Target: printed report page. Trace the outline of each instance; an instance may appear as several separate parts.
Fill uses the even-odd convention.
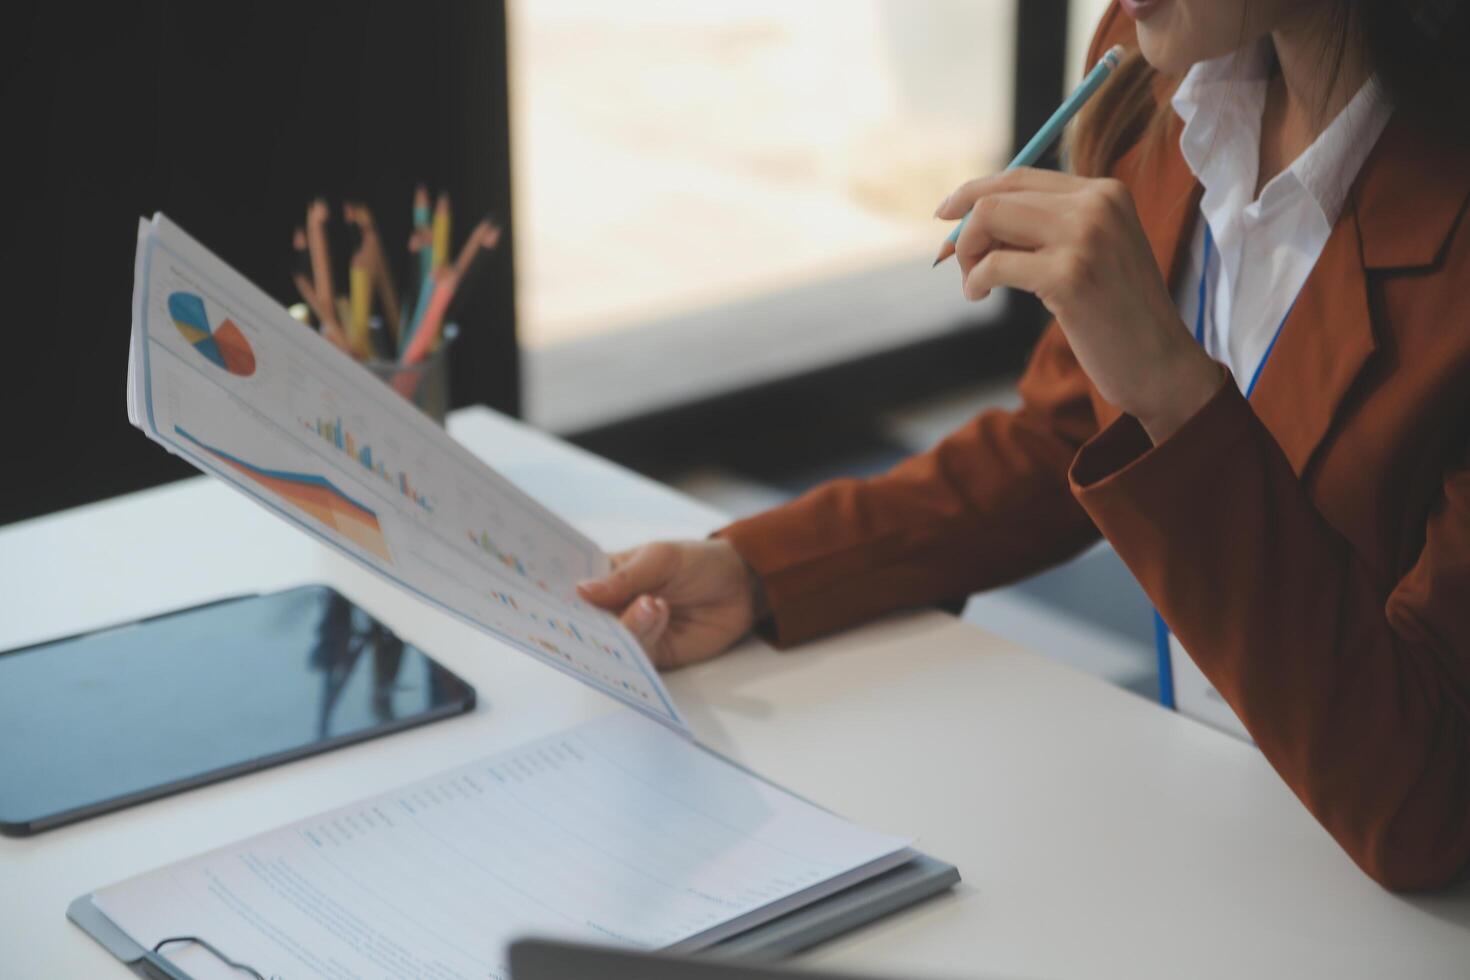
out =
[[[129,371],[129,415],[150,437],[316,538],[405,589],[686,734],[685,723],[639,644],[613,616],[579,600],[574,583],[606,572],[610,562],[596,545],[477,459],[387,385],[333,346],[160,215],[140,226]]]

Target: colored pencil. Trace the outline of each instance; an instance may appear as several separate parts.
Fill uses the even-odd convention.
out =
[[[451,215],[449,197],[447,193],[441,193],[438,198],[433,215],[432,259],[431,268],[436,272],[443,270],[449,263],[451,240]]]
[[[406,339],[413,327],[415,313],[424,288],[424,284],[432,281],[431,274],[427,269],[429,231],[424,228],[416,228],[410,235],[408,245],[410,255],[409,268],[409,287],[404,299],[404,312],[402,318],[402,326],[397,339],[400,350],[406,345]]]
[[[345,336],[336,323],[335,318],[321,301],[312,279],[313,267],[308,251],[307,234],[304,228],[296,228],[293,234],[293,282],[302,299],[315,317],[317,327],[329,341],[346,352],[347,348]]]
[[[395,340],[400,331],[399,299],[390,266],[387,261],[371,210],[366,205],[354,204],[343,208],[347,219],[357,224],[363,239],[363,245],[372,268],[373,281],[388,331]]]
[[[292,274],[306,277],[309,282],[313,273],[309,254],[307,250],[307,237],[304,228],[299,227],[294,230],[292,239],[293,257]]]
[[[317,199],[308,206],[305,229],[311,264],[314,289],[323,307],[330,310],[336,294],[332,275],[330,251],[327,240],[326,228],[329,212],[325,201]]]
[[[362,359],[373,355],[369,335],[369,323],[371,315],[373,292],[373,277],[371,264],[360,248],[352,261],[349,273],[349,299],[351,316],[347,326],[349,341],[354,353]]]
[[[1107,51],[1081,83],[1023,148],[1005,169],[1009,170],[1032,166],[1060,137],[1067,124],[1096,92],[1116,68],[1125,52],[1122,46],[1118,45]],[[968,212],[959,222],[944,241],[932,265],[936,266],[955,253],[955,245],[968,220]]]
[[[438,340],[445,312],[454,294],[456,285],[454,273],[448,272],[437,278],[430,301],[411,341],[401,358],[403,365],[413,365],[423,360],[433,349]]]
[[[462,310],[464,302],[474,291],[475,287],[483,277],[489,262],[489,255],[498,245],[501,235],[500,229],[487,216],[474,230],[462,249],[455,266],[456,288],[444,315],[445,324],[453,322],[455,315]]]
[[[431,281],[432,263],[432,253],[428,246],[431,234],[430,229],[431,216],[429,191],[425,185],[419,184],[415,189],[413,204],[413,217],[414,235],[420,236],[425,245],[419,254],[417,277],[419,288]]]
[[[406,352],[421,329],[439,280],[443,277],[443,273],[425,280],[420,287],[412,316],[409,321],[409,325],[400,339],[400,350]]]

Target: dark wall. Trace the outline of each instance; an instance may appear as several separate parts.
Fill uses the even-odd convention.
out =
[[[311,196],[363,200],[373,207],[391,255],[404,255],[413,183],[422,180],[453,194],[457,235],[488,211],[511,231],[504,11],[496,2],[121,3],[25,3],[8,5],[0,35],[0,119],[5,198],[0,223],[0,355],[5,381],[0,386],[0,524],[193,473],[128,425],[123,403],[137,218],[160,210],[278,299],[296,302],[289,276],[290,236]],[[454,403],[483,402],[514,413],[519,404],[510,247],[503,244],[487,278],[464,314],[454,362]]]

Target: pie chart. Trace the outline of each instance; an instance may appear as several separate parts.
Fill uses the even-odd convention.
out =
[[[211,330],[202,298],[192,293],[180,291],[171,294],[168,298],[169,313],[179,331],[202,357],[231,374],[242,377],[249,377],[254,373],[256,365],[253,351],[245,336],[234,322],[227,317]]]

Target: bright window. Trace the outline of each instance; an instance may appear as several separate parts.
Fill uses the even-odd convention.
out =
[[[930,217],[939,199],[961,180],[1002,167],[1011,144],[1014,0],[510,0],[509,14],[520,340],[529,353],[786,289],[904,263],[927,264],[945,229]]]
[[[1093,33],[1104,12],[1111,4],[1112,0],[1070,0],[1068,7],[1069,26],[1067,76],[1069,89],[1080,81],[1085,68],[1084,64]]]

